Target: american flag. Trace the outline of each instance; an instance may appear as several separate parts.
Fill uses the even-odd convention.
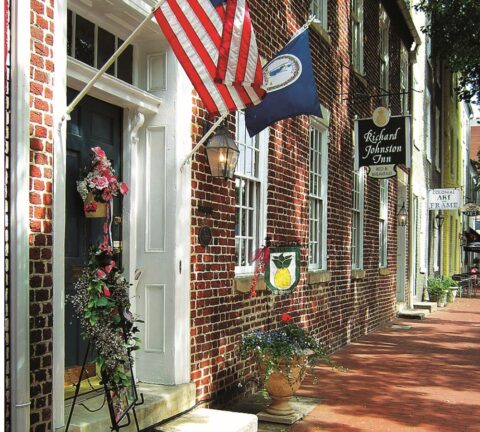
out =
[[[245,0],[166,0],[154,14],[165,36],[208,111],[212,114],[224,114],[260,103],[266,92],[261,88],[263,84],[263,76],[252,26]],[[217,7],[212,3],[218,3]]]

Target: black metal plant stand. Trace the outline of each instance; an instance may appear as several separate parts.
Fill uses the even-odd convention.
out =
[[[140,432],[138,421],[135,408],[144,403],[144,398],[142,393],[138,394],[137,388],[133,376],[133,370],[130,362],[126,368],[131,378],[129,387],[124,389],[123,394],[118,394],[118,390],[108,386],[106,378],[102,376],[102,380],[104,383],[104,391],[109,411],[111,423],[111,431],[117,431],[130,425],[132,412],[137,432]],[[81,383],[86,367],[87,361],[91,346],[91,341],[89,341],[87,347],[77,384],[75,384],[75,392],[65,430],[65,432],[68,432],[74,410],[79,394]]]

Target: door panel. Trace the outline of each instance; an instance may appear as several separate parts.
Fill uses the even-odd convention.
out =
[[[138,165],[145,168],[138,172],[137,239],[137,251],[136,260],[137,266],[142,272],[137,288],[137,312],[144,323],[141,327],[142,349],[136,352],[137,375],[140,381],[165,384],[174,384],[174,336],[175,332],[174,287],[175,269],[172,268],[172,258],[175,254],[174,243],[174,233],[171,227],[175,224],[176,218],[171,201],[174,191],[166,188],[169,180],[174,173],[169,174],[167,156],[165,127],[152,127],[146,130],[146,139],[138,144]]]
[[[83,169],[91,164],[91,147],[101,146],[111,161],[116,172],[121,178],[121,157],[122,145],[121,138],[123,109],[87,96],[80,103],[72,113],[67,129],[66,184],[66,216],[65,239],[65,288],[66,296],[73,294],[75,282],[88,260],[88,250],[93,245],[99,244],[103,239],[103,227],[104,219],[86,219],[83,212],[83,203],[76,189],[76,182],[80,176]],[[85,354],[86,342],[82,339],[79,321],[74,315],[72,307],[68,299],[65,304],[65,367],[69,368],[81,365]],[[117,197],[114,201],[114,214],[121,215],[121,201]],[[75,91],[68,89],[67,97],[70,101],[76,95]],[[120,229],[116,235],[120,235]]]

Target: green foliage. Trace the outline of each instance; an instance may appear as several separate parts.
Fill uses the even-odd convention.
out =
[[[431,23],[422,29],[427,35],[431,36],[434,50],[447,65],[451,71],[460,73],[459,86],[458,90],[460,98],[467,100],[476,99],[478,104],[480,92],[480,2],[476,0],[419,0],[415,8],[422,11],[431,17]]]
[[[429,295],[432,300],[437,300],[443,296],[447,295],[450,286],[446,278],[440,277],[429,277],[427,283],[427,288]]]
[[[127,373],[133,360],[131,355],[132,351],[139,349],[139,340],[135,335],[139,330],[134,324],[135,320],[129,311],[130,305],[128,294],[129,285],[125,278],[113,259],[110,248],[91,248],[88,265],[75,284],[75,293],[68,298],[75,310],[76,314],[79,318],[84,338],[92,342],[96,356],[95,361],[100,370],[102,378],[110,387],[118,391],[130,385],[130,379]]]
[[[458,282],[454,280],[453,279],[451,276],[447,276],[443,278],[445,282],[448,286],[449,287],[458,287]]]

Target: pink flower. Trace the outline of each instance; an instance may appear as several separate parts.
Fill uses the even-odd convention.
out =
[[[96,272],[96,276],[102,279],[106,277],[107,276],[105,272],[103,270],[99,269]]]
[[[109,289],[107,288],[109,287],[103,286],[103,292],[106,297],[111,297],[111,294]]]
[[[104,176],[100,176],[93,179],[92,182],[97,189],[102,190],[108,187],[109,183],[108,179]]]
[[[291,320],[292,318],[292,316],[291,315],[287,313],[283,313],[281,316],[281,320],[284,322],[287,322]]]
[[[108,242],[108,239],[107,239],[99,245],[99,249],[104,252],[108,254],[110,254],[112,253],[112,249]]]
[[[105,269],[106,272],[109,273],[111,272],[113,268],[115,268],[116,265],[115,261],[112,260],[109,265],[106,266]]]
[[[106,154],[102,148],[97,146],[98,147],[91,148],[91,149],[98,158],[103,159],[101,158],[106,158]]]
[[[122,181],[119,185],[119,189],[121,194],[123,195],[127,194],[129,189],[128,188],[127,184],[123,182]]]

